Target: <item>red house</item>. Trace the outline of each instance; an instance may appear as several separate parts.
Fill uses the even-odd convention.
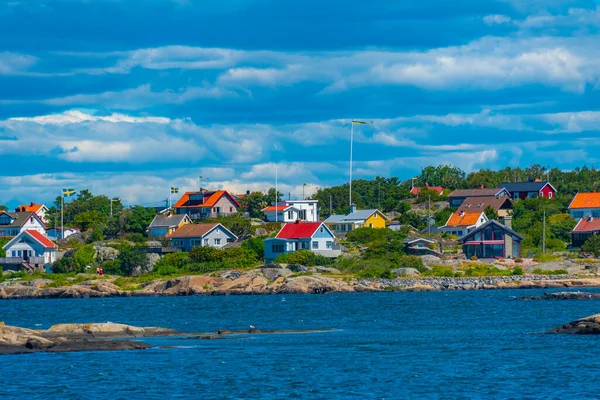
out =
[[[526,182],[502,183],[498,187],[506,189],[513,200],[542,197],[551,199],[556,197],[556,189],[547,181],[541,181],[537,179]]]

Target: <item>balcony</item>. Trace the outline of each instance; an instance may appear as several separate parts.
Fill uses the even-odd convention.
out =
[[[33,264],[44,264],[45,262],[44,257],[30,257],[26,259],[22,257],[0,257],[0,265],[10,265]]]

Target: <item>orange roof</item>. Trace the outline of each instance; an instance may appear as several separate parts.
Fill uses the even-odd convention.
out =
[[[474,213],[464,213],[454,212],[446,224],[446,227],[469,226],[475,225],[483,213],[482,212]]]
[[[229,197],[234,204],[239,208],[240,204],[236,201],[234,197],[230,195],[227,191],[223,190],[220,190],[212,192],[204,192],[204,202],[199,204],[195,204],[193,205],[189,204],[190,200],[190,195],[197,194],[199,192],[187,192],[175,203],[174,208],[209,208],[214,206],[219,200],[219,199],[225,195]]]
[[[596,208],[600,208],[600,192],[592,192],[590,193],[577,193],[569,206],[569,209]]]
[[[47,248],[55,248],[56,246],[54,243],[45,236],[39,232],[34,230],[27,230],[26,232],[42,245]]]
[[[283,211],[288,210],[286,209],[293,207],[290,205],[279,205],[277,206],[270,206],[266,207],[261,210],[262,212],[266,212]]]
[[[33,212],[37,213],[43,206],[43,204],[39,204],[31,203],[28,205],[22,205],[17,208],[16,212]]]

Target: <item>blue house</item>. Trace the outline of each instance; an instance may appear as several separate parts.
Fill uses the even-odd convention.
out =
[[[235,235],[220,223],[213,223],[211,224],[190,224],[184,225],[168,237],[171,241],[172,247],[180,249],[184,251],[190,251],[193,247],[204,246],[208,246],[216,248],[222,248],[225,244],[237,241],[237,236]]]
[[[274,261],[279,255],[291,253],[301,250],[309,250],[317,254],[332,258],[338,257],[341,253],[340,247],[335,245],[335,237],[331,230],[322,222],[305,222],[300,220],[293,223],[285,224],[275,238],[269,238],[264,241],[264,245],[265,261],[268,263]]]

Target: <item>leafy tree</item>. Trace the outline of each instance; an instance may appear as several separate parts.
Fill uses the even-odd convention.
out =
[[[8,211],[8,207],[5,205],[0,205],[0,211]]]
[[[73,272],[78,273],[82,271],[82,267],[79,264],[74,258],[70,257],[63,257],[53,263],[52,268],[53,273],[69,273]]]
[[[485,209],[483,213],[487,216],[489,220],[499,220],[497,212],[492,207],[488,205]]]
[[[261,210],[269,205],[267,201],[267,196],[260,192],[254,192],[244,196],[240,199],[241,211],[248,212],[251,218],[259,218],[263,219],[264,215]]]
[[[91,244],[87,244],[80,247],[74,253],[73,257],[76,263],[83,269],[87,266],[92,264],[96,250]]]
[[[456,210],[456,208],[446,208],[436,211],[433,216],[435,220],[435,224],[438,226],[442,226],[446,224],[446,223],[450,217]]]
[[[146,208],[142,206],[136,206],[127,212],[125,223],[125,229],[127,232],[145,234],[148,227],[154,218],[156,214],[155,209],[151,208]]]
[[[95,210],[90,210],[88,211],[84,211],[78,214],[74,217],[74,221],[75,225],[81,227],[82,231],[85,231],[93,227],[98,226],[106,222],[108,218]]]
[[[223,257],[223,253],[217,249],[209,246],[199,246],[192,248],[189,254],[190,261],[202,263],[207,262],[218,262],[222,261]]]
[[[219,216],[215,219],[207,221],[219,222],[237,236],[240,237],[244,237],[250,235],[254,230],[250,219],[244,217],[238,213],[224,216]]]
[[[591,237],[583,244],[582,249],[585,252],[592,253],[596,257],[600,257],[600,235],[594,235]]]
[[[241,247],[250,251],[256,254],[256,259],[264,259],[264,245],[263,240],[265,239],[264,235],[259,237],[253,237],[246,240],[242,242]]]
[[[6,257],[6,251],[3,247],[10,241],[10,238],[3,237],[5,238],[0,238],[0,257]]]
[[[440,186],[453,189],[464,186],[465,174],[460,168],[449,165],[440,165],[436,167],[430,166],[423,168],[418,179],[421,185],[425,185],[426,183],[432,186]]]
[[[131,276],[137,267],[144,267],[146,264],[146,254],[143,252],[129,246],[123,246],[117,258],[119,262],[121,273],[123,275]]]

